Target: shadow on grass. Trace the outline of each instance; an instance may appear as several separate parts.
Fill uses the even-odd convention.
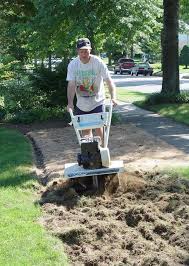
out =
[[[0,153],[0,187],[11,187],[20,186],[27,183],[30,180],[34,179],[34,175],[32,172],[32,151],[31,146],[27,138],[26,138],[16,130],[8,129],[4,128],[0,128],[0,148],[1,146]]]
[[[0,187],[13,187],[20,186],[29,181],[34,180],[33,176],[28,174],[24,175],[25,174],[21,175],[17,177],[10,177],[6,179],[0,180]]]

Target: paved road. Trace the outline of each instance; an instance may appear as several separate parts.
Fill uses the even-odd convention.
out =
[[[139,76],[121,75],[119,74],[115,75],[112,71],[111,75],[117,87],[125,87],[134,91],[138,91],[148,93],[159,92],[161,91],[162,81],[162,77],[146,76],[147,77]],[[181,90],[189,90],[189,79],[180,79],[180,86]]]

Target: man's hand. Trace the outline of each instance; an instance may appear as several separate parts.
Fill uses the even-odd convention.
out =
[[[117,100],[113,99],[111,99],[112,102],[114,107],[118,105],[118,104]]]
[[[67,112],[71,111],[70,110],[71,108],[73,112],[74,106],[73,104],[68,104],[67,107]]]
[[[106,79],[106,81],[109,91],[111,98],[112,103],[114,107],[119,104],[117,103],[116,98],[116,88],[114,83],[112,79],[109,77],[110,78]]]

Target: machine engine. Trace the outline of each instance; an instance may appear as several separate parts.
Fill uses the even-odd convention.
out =
[[[79,166],[81,166],[82,165],[84,169],[97,169],[102,168],[102,164],[101,155],[99,147],[99,145],[98,141],[93,141],[91,142],[85,142],[81,143],[81,153],[78,154],[77,159]]]

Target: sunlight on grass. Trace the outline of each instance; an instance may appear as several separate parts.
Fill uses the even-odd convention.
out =
[[[32,159],[31,146],[25,137],[16,131],[1,128],[0,131],[0,143],[1,147],[0,152],[0,163],[2,167],[0,169],[0,211],[1,215],[0,224],[0,239],[1,243],[0,256],[0,265],[68,265],[61,241],[47,234],[47,233],[38,223],[41,213],[39,206],[36,203],[38,199],[37,194],[33,188],[32,188],[37,182],[32,174]]]
[[[174,176],[176,177],[180,176],[178,177],[184,178],[184,177],[188,179],[189,179],[189,167],[186,167],[183,166],[179,167],[172,167],[165,170],[165,172],[169,174],[174,177]]]
[[[177,172],[183,176],[188,178],[189,180],[189,167],[181,167],[183,168],[179,167],[181,168],[177,168]]]
[[[150,110],[157,112],[162,115],[165,116],[172,118],[176,121],[184,123],[189,125],[189,105],[187,104],[163,104],[159,105],[149,106]]]
[[[154,73],[161,71],[161,63],[153,63],[155,64],[150,64],[154,71]]]
[[[123,89],[125,88],[120,88],[118,87],[116,91],[117,93],[117,99],[121,101],[127,102],[131,102],[131,103],[135,101],[143,101],[148,94],[146,93],[139,92],[133,91],[130,89],[130,90],[127,88]]]
[[[189,68],[185,68],[185,66],[184,65],[180,65],[179,68],[179,72],[182,73],[189,73]]]
[[[161,71],[161,63],[153,63],[155,64],[150,64],[152,68],[153,66],[154,72],[154,73],[157,72]],[[184,65],[179,65],[179,70],[180,74],[183,73],[189,73],[189,68],[186,69]]]

